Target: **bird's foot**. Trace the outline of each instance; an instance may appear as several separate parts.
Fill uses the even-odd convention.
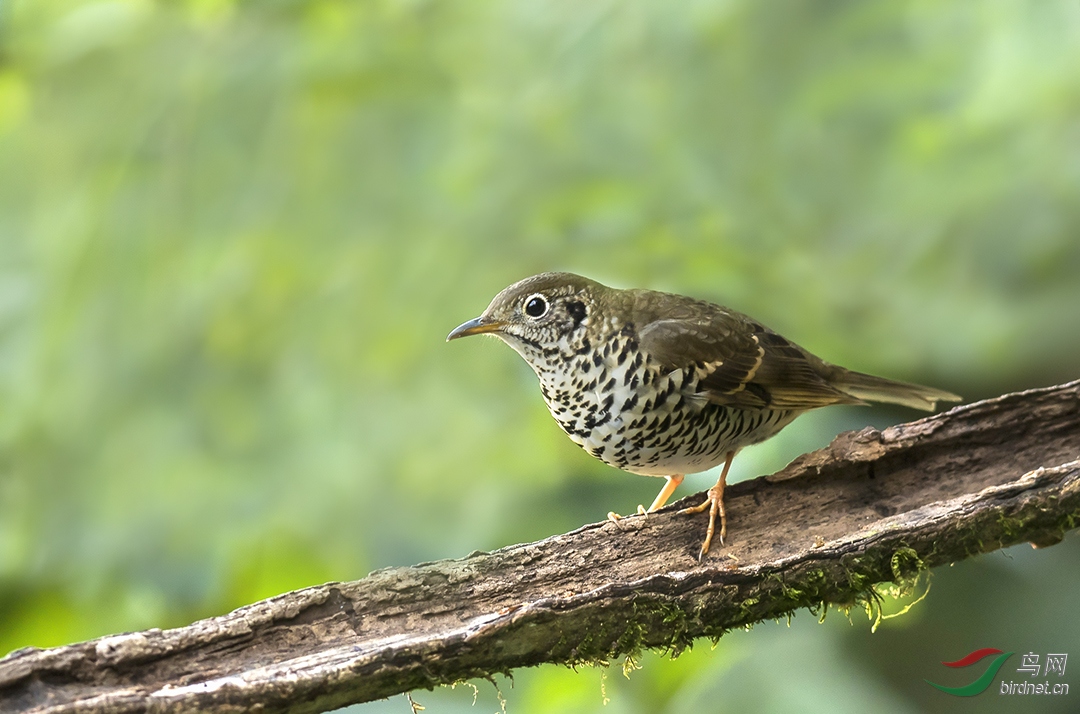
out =
[[[710,518],[706,536],[699,553],[698,560],[702,560],[709,551],[714,534],[717,514],[720,516],[720,531],[719,535],[720,545],[723,546],[726,533],[726,511],[723,501],[723,487],[720,483],[709,489],[706,500],[697,506],[686,508],[679,511],[680,514],[699,513],[708,509]]]
[[[625,517],[612,511],[607,513],[607,519],[613,523],[618,524]],[[649,512],[645,508],[643,505],[639,504],[635,515],[647,516]]]

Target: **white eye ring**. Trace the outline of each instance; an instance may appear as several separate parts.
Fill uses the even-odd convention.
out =
[[[524,314],[531,318],[536,319],[542,318],[550,310],[550,305],[546,297],[538,293],[529,296],[523,302],[523,309]]]

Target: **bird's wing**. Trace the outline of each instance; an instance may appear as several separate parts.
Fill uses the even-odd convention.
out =
[[[699,384],[710,402],[741,408],[768,408],[802,410],[840,403],[863,403],[830,385],[819,371],[825,365],[821,360],[748,317],[712,304],[695,301],[685,310],[665,308],[665,316],[638,325],[638,339],[643,350],[666,369],[698,368],[708,373]]]

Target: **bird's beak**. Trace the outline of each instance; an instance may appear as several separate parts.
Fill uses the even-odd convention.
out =
[[[487,321],[482,317],[477,317],[460,325],[450,332],[445,341],[450,341],[459,338],[479,334],[498,332],[504,327],[504,323],[497,321]]]

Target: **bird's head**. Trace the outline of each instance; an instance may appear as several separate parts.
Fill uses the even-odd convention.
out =
[[[597,300],[607,288],[594,281],[569,273],[544,273],[520,281],[508,287],[498,294],[480,316],[464,323],[450,332],[446,341],[477,334],[491,334],[502,339],[528,359],[533,354],[562,345],[579,345],[584,336]]]

